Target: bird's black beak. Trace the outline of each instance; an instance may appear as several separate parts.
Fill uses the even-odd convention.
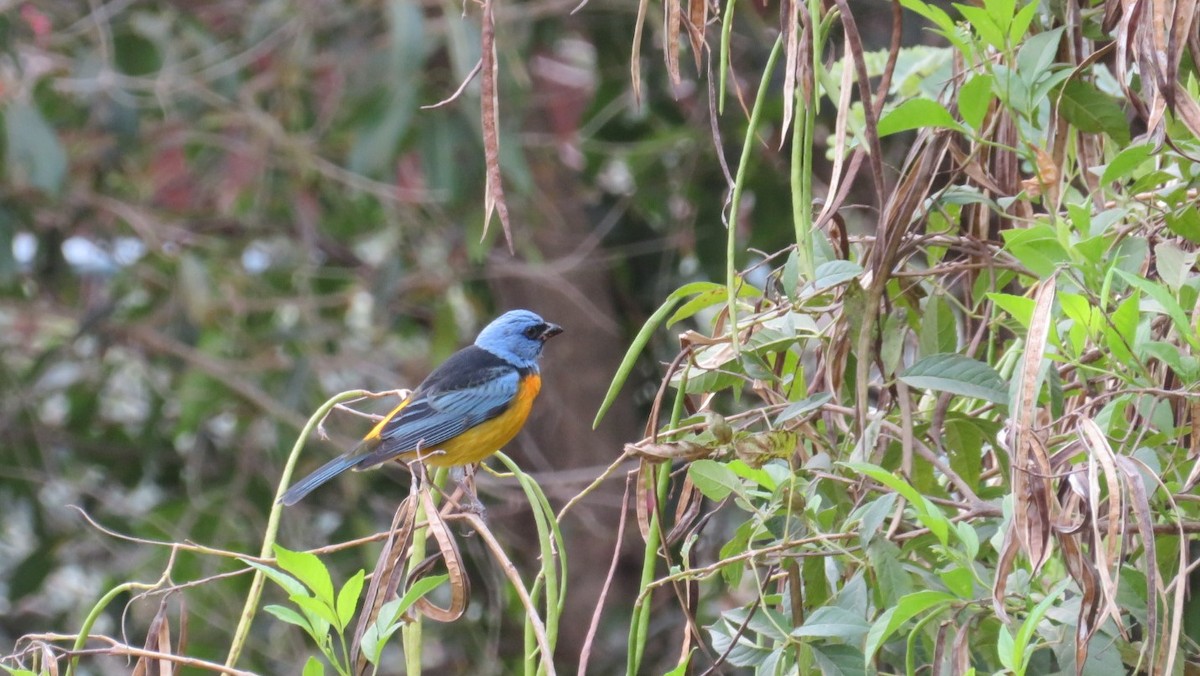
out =
[[[560,326],[552,323],[547,323],[541,334],[540,339],[543,343],[549,339],[562,333],[564,329]]]

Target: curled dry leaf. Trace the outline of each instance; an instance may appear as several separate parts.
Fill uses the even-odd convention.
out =
[[[716,450],[715,446],[701,444],[694,441],[680,441],[659,443],[643,442],[628,444],[624,447],[626,454],[655,463],[681,461],[690,461],[710,456]]]
[[[800,436],[798,432],[787,430],[772,430],[741,436],[734,440],[734,449],[737,457],[753,467],[760,467],[769,460],[776,458],[788,458],[795,452],[799,443]]]
[[[395,512],[389,535],[381,550],[369,585],[363,599],[363,606],[351,645],[350,662],[356,665],[356,673],[363,673],[368,667],[368,660],[359,652],[363,636],[369,627],[374,624],[383,605],[396,596],[403,577],[404,564],[407,560],[406,554],[415,524],[414,498],[410,495],[400,504]],[[417,488],[415,479],[413,489]]]
[[[456,541],[433,501],[429,487],[422,487],[420,494],[420,500],[425,509],[428,529],[437,543],[448,573],[451,598],[449,606],[443,608],[435,605],[423,595],[414,605],[423,615],[434,621],[446,623],[458,620],[465,613],[469,596],[470,584]]]

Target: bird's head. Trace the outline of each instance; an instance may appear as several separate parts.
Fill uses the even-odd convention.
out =
[[[545,342],[563,331],[560,326],[547,322],[538,315],[528,310],[514,310],[505,313],[493,321],[482,330],[475,341],[475,345],[496,355],[518,367],[525,368],[534,366],[541,353]]]

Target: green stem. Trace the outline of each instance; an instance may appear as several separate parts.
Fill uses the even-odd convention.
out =
[[[753,107],[735,179],[731,200],[728,225],[726,279],[731,342],[735,354],[740,353],[737,328],[737,294],[739,283],[736,264],[737,225],[740,201],[751,153],[767,92],[775,65],[782,50],[783,40],[781,35],[777,40],[770,54],[762,76]]]
[[[344,401],[369,396],[373,393],[363,390],[352,390],[336,395],[324,403],[309,419],[296,440],[284,468],[268,520],[260,553],[261,558],[272,558],[283,507],[280,501],[289,484],[303,446],[314,430],[335,406]],[[235,666],[243,649],[253,620],[256,614],[265,582],[265,573],[256,570],[224,666],[231,669]]]
[[[80,651],[84,649],[92,628],[102,612],[116,597],[123,593],[136,590],[140,591],[154,589],[157,585],[133,582],[127,582],[113,588],[98,600],[84,620],[72,649],[73,655],[67,668],[66,675],[73,676],[78,663]]]
[[[565,604],[567,573],[566,553],[560,529],[553,510],[543,491],[533,478],[526,474],[509,458],[500,451],[495,455],[517,479],[527,498],[534,517],[539,539],[541,568],[531,593],[531,598],[540,592],[540,587],[544,585],[546,595],[544,624],[547,644],[550,651],[555,649],[560,618]],[[547,664],[552,664],[552,656],[542,655],[535,665],[531,659],[536,645],[536,637],[531,620],[526,620],[526,673],[545,674]]]
[[[729,67],[729,59],[732,27],[736,0],[727,0],[722,26],[719,57],[719,69],[718,114],[723,115],[726,90],[726,80]]]
[[[660,522],[660,507],[667,496],[670,485],[671,467],[665,463],[653,468],[653,478],[656,483],[656,496],[655,507],[650,516],[649,531],[643,557],[643,567],[639,588],[642,592],[635,604],[630,630],[631,641],[627,657],[627,676],[637,675],[643,656],[648,635],[652,593],[645,593],[653,581],[657,562],[661,531]],[[681,378],[672,413],[670,428],[677,428],[683,411],[683,404],[687,387],[687,371],[685,370]]]

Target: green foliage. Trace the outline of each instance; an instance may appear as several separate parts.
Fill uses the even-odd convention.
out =
[[[329,572],[319,558],[309,553],[291,551],[278,545],[274,546],[279,569],[249,560],[242,561],[263,573],[285,591],[295,608],[268,604],[264,610],[282,621],[302,628],[333,667],[340,674],[352,674],[345,632],[354,616],[363,586],[365,571],[360,570],[343,585],[336,595]],[[398,627],[391,626],[401,611],[388,615],[369,650],[364,647],[364,654],[377,656],[382,649],[382,644]],[[305,673],[323,667],[314,665],[311,657],[304,668]],[[398,599],[392,603],[399,605],[405,599]],[[419,593],[408,605],[420,597]],[[380,621],[384,619],[382,611]]]

